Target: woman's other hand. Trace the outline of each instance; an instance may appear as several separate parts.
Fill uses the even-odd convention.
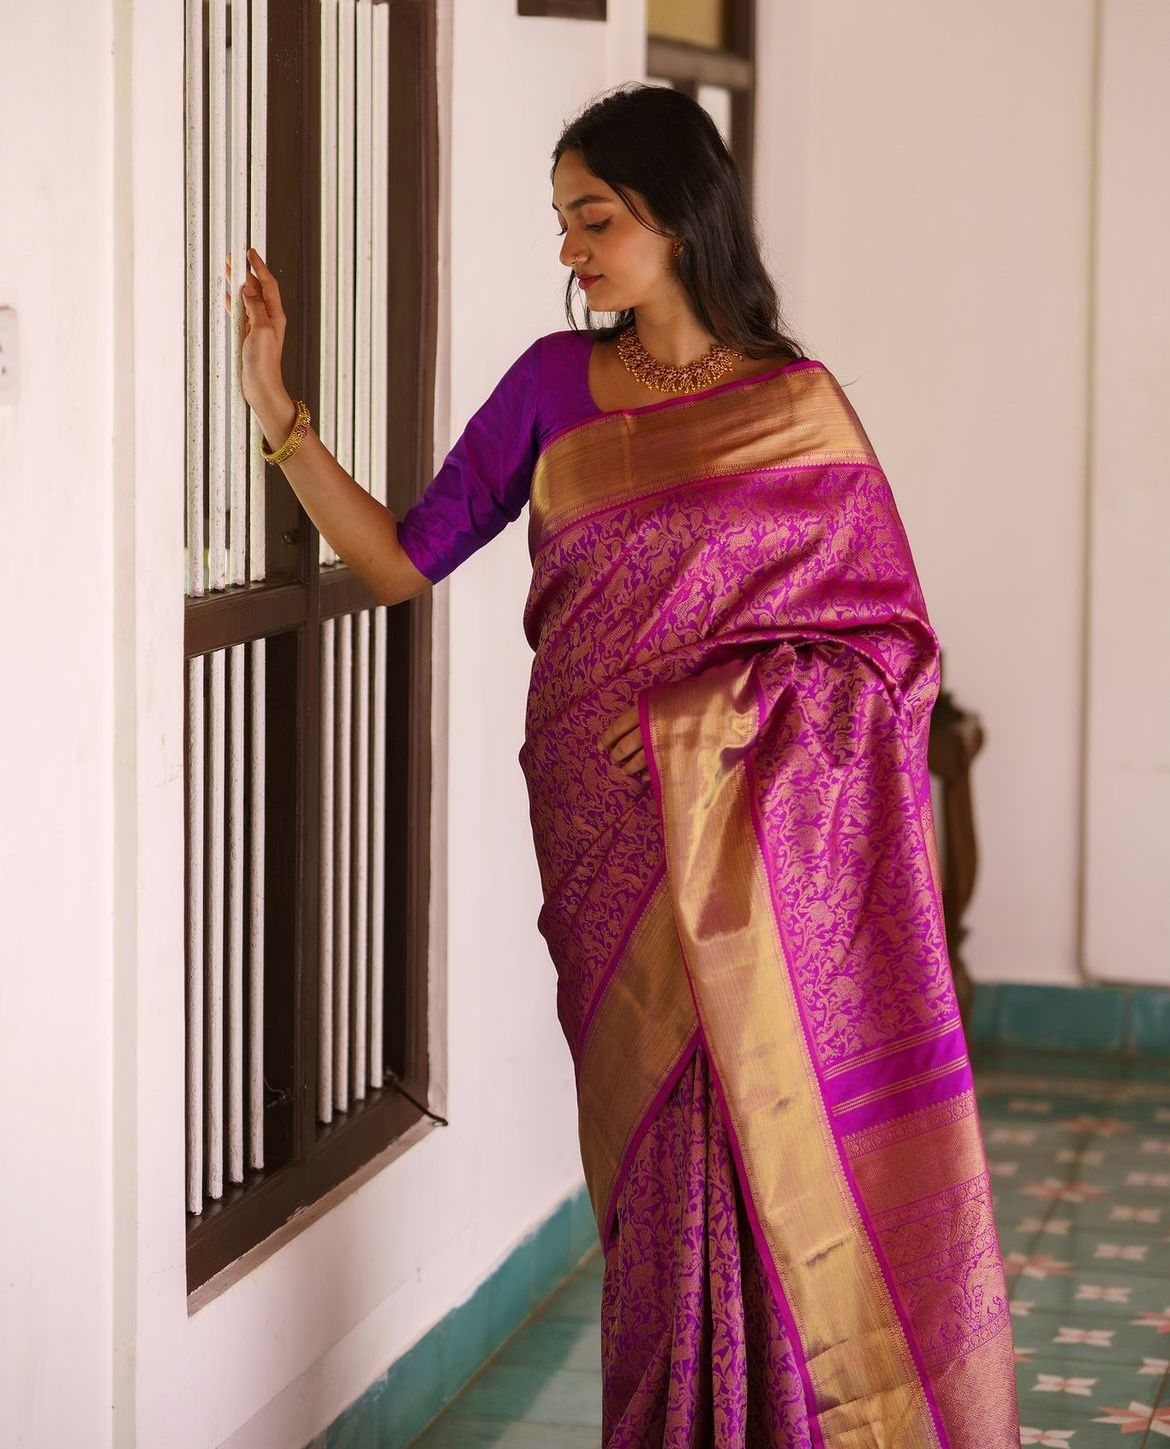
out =
[[[636,703],[616,719],[600,738],[601,747],[609,751],[615,764],[627,773],[648,777],[648,768],[641,735]]]
[[[248,248],[247,259],[253,270],[245,270],[245,279],[241,288],[244,310],[242,322],[241,389],[248,406],[258,412],[270,410],[287,396],[281,369],[281,356],[286,328],[286,318],[281,302],[277,280],[254,249]],[[229,284],[224,296],[225,309],[232,311],[230,253],[226,259],[225,276]]]

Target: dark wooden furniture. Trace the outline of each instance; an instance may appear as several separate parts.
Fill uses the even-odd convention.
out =
[[[963,1026],[968,1030],[974,989],[963,962],[961,948],[968,931],[962,921],[974,889],[978,858],[970,773],[972,763],[985,742],[984,730],[978,716],[957,704],[950,692],[942,687],[932,715],[928,749],[928,763],[931,774],[942,781],[942,819],[935,822],[939,832],[940,864],[947,944]]]

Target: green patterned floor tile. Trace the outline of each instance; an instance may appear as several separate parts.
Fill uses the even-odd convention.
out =
[[[1170,1060],[1163,1058],[1148,1057],[1138,1059],[1131,1064],[1127,1076],[1127,1080],[1148,1082],[1170,1088]]]
[[[1012,1190],[1003,1194],[1002,1212],[1005,1224],[1013,1225],[1016,1214],[1031,1216],[1039,1214],[1048,1219],[1075,1219],[1075,1210],[1097,1203],[1109,1204],[1120,1199],[1123,1190],[1119,1184],[1094,1180],[1089,1175],[1090,1169],[1080,1166],[1075,1176],[1062,1177],[1062,1164],[1029,1165],[1031,1170],[1020,1173],[1013,1183]]]
[[[1141,1238],[1110,1233],[1105,1227],[1072,1230],[1061,1239],[1060,1256],[1071,1258],[1080,1268],[1096,1271],[1106,1270],[1126,1276],[1140,1275],[1164,1280],[1170,1278],[1170,1243],[1165,1236]]]
[[[1050,1117],[990,1116],[982,1127],[985,1145],[989,1152],[1012,1152],[1024,1155],[1054,1151],[1071,1144],[1085,1143],[1092,1140],[1100,1114],[1096,1109],[1089,1110],[1055,1111]]]
[[[1035,1145],[985,1142],[987,1161],[994,1185],[1010,1189],[1016,1182],[1035,1178],[1056,1177],[1065,1182],[1077,1176],[1086,1151],[1084,1146],[1072,1140],[1063,1142],[1048,1142],[1042,1147]]]
[[[1082,1156],[1077,1177],[1083,1183],[1106,1191],[1102,1193],[1086,1195],[1116,1197],[1134,1190],[1143,1203],[1151,1193],[1165,1202],[1170,1198],[1170,1165],[1151,1161],[1139,1154],[1133,1154],[1127,1149],[1104,1143],[1100,1147],[1089,1150]]]
[[[1067,1278],[1075,1275],[1078,1266],[1073,1257],[1062,1245],[1044,1242],[1036,1238],[1028,1250],[1021,1252],[1005,1249],[1003,1256],[1011,1297],[1031,1298],[1033,1284],[1046,1282],[1055,1277]]]
[[[1039,1153],[1015,1151],[1013,1156],[999,1155],[989,1148],[987,1154],[988,1169],[992,1179],[993,1192],[1003,1193],[1005,1201],[1041,1184],[1052,1184],[1044,1190],[1054,1192],[1058,1187],[1063,1188],[1078,1176],[1080,1154],[1074,1150],[1057,1149],[1051,1152]],[[1030,1190],[1026,1195],[1033,1195]]]
[[[1102,1141],[1100,1148],[1102,1155],[1101,1164],[1110,1180],[1120,1182],[1134,1172],[1148,1176],[1150,1186],[1166,1189],[1170,1186],[1170,1157],[1160,1151],[1149,1151],[1142,1143],[1155,1140],[1148,1137],[1123,1141]]]
[[[1020,1449],[1028,1449],[1032,1446],[1042,1446],[1046,1449],[1121,1449],[1121,1442],[1116,1437],[1117,1431],[1093,1422],[1089,1412],[1060,1405],[1037,1404],[1031,1415],[1021,1413]],[[1143,1449],[1140,1444],[1124,1440],[1127,1449]]]
[[[996,1212],[996,1223],[1001,1249],[1005,1251],[1027,1251],[1036,1242],[1041,1230],[1041,1218],[1031,1222],[1020,1213],[1015,1212],[1008,1214]]]
[[[1018,1216],[1060,1216],[1066,1206],[1111,1193],[1113,1189],[1087,1180],[1084,1175],[1066,1176],[1059,1164],[1028,1162],[1009,1181],[1002,1178],[993,1188],[997,1214],[1010,1227]]]
[[[1135,1062],[1128,1068],[1125,1076],[1118,1084],[1115,1095],[1118,1100],[1142,1102],[1153,1106],[1170,1104],[1170,1074],[1163,1063],[1162,1070],[1150,1071],[1148,1063]]]
[[[1170,1411],[1164,1404],[1154,1409],[1155,1398],[1150,1386],[1142,1384],[1126,1398],[1102,1399],[1086,1410],[1067,1402],[1047,1406],[1037,1397],[1021,1406],[1021,1445],[1067,1446],[1072,1449],[1155,1449],[1170,1432]]]
[[[1021,1352],[1028,1349],[1037,1357],[1075,1362],[1106,1363],[1135,1371],[1145,1358],[1164,1358],[1165,1335],[1159,1333],[1157,1324],[1165,1318],[1158,1314],[1135,1314],[1125,1318],[1115,1315],[1099,1315],[1093,1311],[1094,1304],[1077,1305],[1075,1314],[1035,1307],[1024,1317],[1013,1316],[1013,1335],[1018,1359]]]
[[[1170,1311],[1170,1280],[1144,1276],[1112,1273],[1106,1268],[1087,1269],[1078,1266],[1071,1273],[1017,1279],[1012,1296],[1013,1323],[1025,1324],[1033,1309],[1056,1313],[1076,1314],[1078,1322],[1091,1316],[1135,1318],[1148,1314]],[[1170,1334],[1164,1335],[1164,1353],[1170,1356]]]
[[[1109,1105],[1109,1115],[1126,1123],[1133,1130],[1121,1136],[1123,1141],[1140,1141],[1146,1138],[1170,1135],[1170,1125],[1166,1120],[1167,1107],[1148,1103],[1130,1103],[1114,1102]]]
[[[1074,1362],[1037,1355],[1032,1363],[1018,1363],[1016,1371],[1021,1427],[1021,1445],[1067,1445],[1071,1449],[1097,1449],[1102,1446],[1128,1445],[1140,1449],[1140,1427],[1136,1439],[1110,1418],[1147,1423],[1160,1382],[1157,1372],[1140,1373],[1136,1368],[1096,1362]],[[1130,1404],[1140,1404],[1144,1412],[1130,1411]]]
[[[1168,1194],[1149,1193],[1116,1185],[1107,1188],[1101,1196],[1079,1201],[1067,1201],[1057,1204],[1043,1230],[1047,1236],[1077,1232],[1100,1232],[1104,1238],[1135,1238],[1143,1240],[1155,1239],[1170,1232],[1170,1205],[1167,1201]]]
[[[1024,1240],[1038,1248],[1058,1253],[1075,1225],[1066,1217],[1050,1214],[1042,1218],[1024,1217],[1006,1219],[1012,1226],[1000,1229],[1001,1243],[1014,1243]]]
[[[976,1091],[999,1237],[1009,1281],[1021,1408],[1021,1443],[1074,1449],[1170,1447],[1170,1407],[1152,1430],[1149,1423],[1170,1369],[1170,1105],[1170,1078],[1134,1077],[1118,1058],[1080,1058],[1015,1051],[975,1062]],[[420,1441],[416,1449],[471,1449],[480,1444],[520,1449],[596,1449],[600,1419],[600,1303],[604,1258],[597,1252],[468,1387]]]
[[[1016,1368],[1017,1390],[1022,1399],[1050,1402],[1056,1400],[1075,1409],[1095,1411],[1095,1404],[1122,1395],[1153,1391],[1159,1384],[1161,1373],[1152,1367],[1143,1373],[1140,1360],[1071,1359],[1050,1350],[1038,1349],[1024,1358],[1018,1356],[1027,1349],[1018,1349]]]
[[[1051,1094],[1060,1101],[1075,1101],[1083,1098],[1093,1102],[1108,1099],[1127,1079],[1067,1069],[1056,1071],[1028,1070],[1024,1067],[1005,1069],[973,1073],[977,1099],[985,1095],[995,1100],[1017,1096],[1033,1099]]]

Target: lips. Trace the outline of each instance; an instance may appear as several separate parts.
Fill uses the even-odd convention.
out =
[[[589,275],[582,275],[578,274],[577,280],[582,287],[587,287],[600,278],[601,274]]]

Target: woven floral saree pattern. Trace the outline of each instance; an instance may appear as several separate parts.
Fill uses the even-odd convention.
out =
[[[568,428],[545,445],[532,480],[530,535],[533,575],[523,622],[534,656],[522,754],[544,897],[539,922],[558,974],[557,1007],[576,1070],[582,1161],[607,1260],[651,1287],[609,1279],[603,1299],[606,1449],[624,1445],[1010,1446],[1018,1442],[1009,1308],[971,1075],[946,952],[926,761],[930,713],[939,688],[938,647],[888,481],[847,398],[823,365],[809,360],[690,398],[611,414]],[[636,703],[652,779],[627,776],[597,742],[614,718]],[[701,1277],[700,1311],[685,1315],[689,1273]]]

